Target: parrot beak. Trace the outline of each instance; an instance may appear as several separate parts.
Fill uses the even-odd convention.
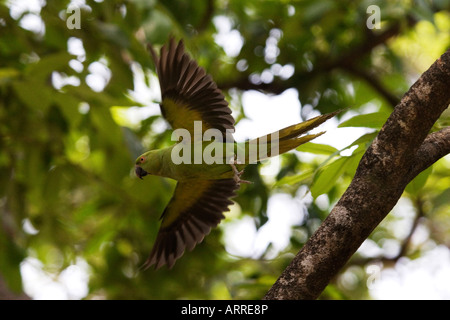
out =
[[[139,166],[136,165],[135,168],[135,172],[136,176],[142,180],[142,177],[147,175],[148,173],[143,169]]]

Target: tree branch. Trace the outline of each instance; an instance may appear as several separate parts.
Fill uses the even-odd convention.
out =
[[[450,127],[447,127],[439,131],[429,134],[420,147],[417,151],[414,160],[412,168],[409,174],[410,176],[414,177],[427,168],[435,162],[444,156],[450,153]]]
[[[411,240],[419,225],[425,215],[424,206],[422,197],[419,194],[413,201],[417,212],[412,225],[410,231],[406,237],[403,241],[399,251],[397,255],[392,259],[394,262],[398,261],[401,257],[405,256],[410,248],[411,242]]]
[[[222,90],[227,90],[231,88],[236,88],[242,90],[256,90],[274,94],[280,94],[290,88],[294,88],[302,86],[304,82],[309,82],[314,77],[338,68],[344,70],[351,72],[353,75],[366,81],[389,103],[393,106],[397,104],[399,99],[390,93],[380,82],[375,80],[364,72],[360,71],[356,64],[359,60],[374,49],[377,46],[384,43],[391,38],[399,34],[401,30],[401,22],[397,22],[379,34],[375,34],[370,30],[368,30],[366,39],[359,45],[344,53],[339,57],[330,61],[329,57],[319,57],[317,60],[322,62],[314,66],[314,69],[310,71],[297,72],[290,78],[286,80],[276,79],[269,83],[253,83],[250,81],[249,74],[244,73],[241,77],[228,82],[218,83],[218,87]],[[407,17],[407,25],[411,28],[417,21],[411,17]]]
[[[202,32],[206,30],[207,26],[211,23],[215,8],[215,5],[213,0],[208,0],[206,5],[206,9],[203,17],[197,28],[197,31],[201,33]]]
[[[316,299],[330,281],[340,270],[374,229],[384,218],[396,204],[407,184],[419,173],[449,151],[448,128],[427,136],[432,126],[450,103],[450,49],[440,57],[418,80],[403,97],[361,160],[354,177],[350,185],[329,215],[292,261],[266,295],[265,299]]]

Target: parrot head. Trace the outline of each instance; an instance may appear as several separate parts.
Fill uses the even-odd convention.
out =
[[[141,179],[145,176],[149,174],[148,173],[144,168],[143,170],[143,166],[145,167],[148,161],[148,158],[147,153],[145,153],[137,158],[135,164],[135,173],[137,177]]]
[[[161,175],[162,159],[162,155],[163,153],[158,150],[151,150],[141,155],[136,159],[135,164],[135,173],[137,177],[141,179],[147,175]]]

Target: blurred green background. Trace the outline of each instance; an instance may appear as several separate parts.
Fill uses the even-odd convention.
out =
[[[333,1],[325,0],[281,1],[243,0],[213,1],[156,0],[102,1],[8,0],[0,3],[0,298],[121,299],[261,299],[349,185],[360,158],[396,104],[414,81],[450,46],[450,1]],[[138,180],[133,173],[134,159],[144,151],[169,145],[171,132],[158,112],[159,86],[145,45],[150,42],[158,49],[171,35],[184,40],[187,50],[213,77],[226,96],[238,123],[247,119],[246,95],[259,90],[270,96],[294,91],[300,119],[350,106],[340,119],[339,130],[352,127],[366,128],[350,135],[348,144],[339,147],[323,140],[301,146],[299,150],[282,156],[278,170],[270,175],[261,174],[262,165],[252,165],[244,177],[255,184],[243,186],[224,222],[191,252],[184,255],[172,269],[137,271],[151,250],[159,224],[159,217],[172,194],[174,182],[156,176]],[[321,295],[321,299],[365,299],[390,297],[379,282],[393,278],[413,262],[433,255],[450,262],[450,160],[448,156],[425,171],[408,186],[398,205]],[[289,240],[281,247],[268,242],[255,251],[237,253],[226,243],[241,239],[248,229],[256,237],[272,219],[287,213],[294,217],[284,235]],[[279,212],[293,207],[273,209],[269,219],[268,202],[275,197],[298,204],[293,212]],[[380,10],[378,28],[367,28],[367,19],[377,18],[366,8],[376,4]],[[440,298],[450,296],[436,278],[436,286],[429,289],[432,298],[441,289]],[[448,110],[435,125],[434,131],[450,124]],[[283,116],[282,106],[273,104],[273,112]],[[420,285],[418,278],[412,278],[410,286]],[[424,270],[434,263],[421,263]]]

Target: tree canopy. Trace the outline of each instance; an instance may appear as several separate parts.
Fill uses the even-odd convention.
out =
[[[446,1],[274,1],[264,0],[192,1],[170,0],[54,1],[0,1],[0,296],[23,297],[24,267],[32,267],[56,279],[79,267],[89,275],[87,292],[76,298],[133,299],[261,299],[349,186],[361,158],[401,98],[414,82],[450,45],[450,3]],[[138,270],[150,251],[160,223],[159,218],[175,187],[174,181],[151,176],[142,181],[134,176],[134,160],[142,151],[171,145],[171,131],[161,117],[157,104],[160,97],[154,67],[146,47],[149,42],[156,48],[166,43],[170,36],[184,40],[186,48],[214,79],[227,97],[237,122],[248,119],[244,95],[259,90],[270,97],[293,91],[298,95],[300,117],[305,120],[315,115],[347,108],[339,117],[339,128],[365,128],[342,149],[322,141],[303,145],[297,151],[282,155],[280,169],[268,177],[261,173],[264,163],[247,168],[244,178],[255,183],[242,186],[225,221],[191,252],[184,255],[171,270]],[[365,244],[373,250],[359,250],[321,294],[322,299],[369,298],[370,267],[391,268],[402,259],[418,259],[437,247],[450,247],[450,159],[446,156],[419,174],[406,188],[396,208],[371,234]],[[227,228],[238,222],[249,221],[260,232],[267,223],[269,198],[280,195],[303,202],[295,220],[289,227],[289,242],[281,249],[268,244],[255,255],[240,256],[227,251]],[[450,114],[447,109],[433,126],[432,133],[449,126]],[[28,290],[30,297],[39,297],[39,293]],[[283,112],[279,105],[273,105],[275,112]]]

